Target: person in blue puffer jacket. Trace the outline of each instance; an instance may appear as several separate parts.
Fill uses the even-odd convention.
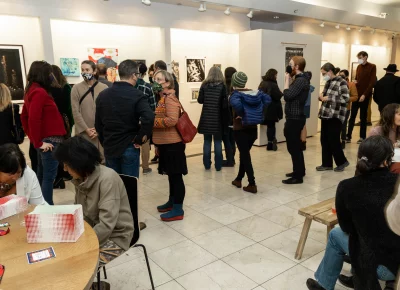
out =
[[[234,135],[240,155],[240,165],[238,174],[232,184],[238,188],[242,188],[242,180],[245,174],[247,174],[249,185],[243,188],[244,191],[252,193],[257,193],[257,187],[255,182],[254,171],[252,165],[250,151],[258,136],[257,131],[257,125],[262,123],[263,119],[263,114],[264,108],[268,106],[271,102],[271,97],[262,91],[253,91],[245,88],[248,79],[245,73],[241,72],[237,72],[232,77],[232,83],[233,91],[230,97],[229,101],[233,109],[233,125]]]

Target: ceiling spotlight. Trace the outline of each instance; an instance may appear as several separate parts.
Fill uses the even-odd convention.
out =
[[[338,23],[335,27],[336,29],[340,29],[340,25]]]
[[[382,12],[384,13],[380,13],[379,16],[381,18],[386,19],[386,17],[390,14],[386,13]]]
[[[346,30],[349,31],[351,30],[350,26],[347,26]]]
[[[200,12],[205,12],[206,10],[206,4],[205,3],[201,3],[200,6],[201,7],[197,10]]]
[[[274,19],[279,19],[281,17],[277,16],[274,16]]]
[[[147,5],[145,6],[150,6],[151,5],[151,1],[149,0],[142,0],[142,4]]]
[[[362,28],[359,28],[358,32],[362,32]]]
[[[320,27],[324,28],[325,27],[325,23],[323,21],[320,25]]]
[[[373,34],[377,31],[374,29],[372,31],[371,29],[371,34]]]
[[[247,17],[251,19],[252,17],[253,19],[253,10],[249,10],[251,11],[247,14]]]
[[[229,7],[225,10],[224,14],[228,16],[231,14],[230,9],[230,7]]]

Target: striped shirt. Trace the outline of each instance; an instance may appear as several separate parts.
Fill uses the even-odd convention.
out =
[[[153,143],[157,145],[172,144],[182,142],[182,138],[177,130],[176,125],[180,116],[181,109],[181,105],[179,101],[175,96],[173,90],[171,90],[166,93],[173,93],[166,97],[161,93],[161,98],[157,105],[156,110],[156,114],[154,122],[153,135]]]

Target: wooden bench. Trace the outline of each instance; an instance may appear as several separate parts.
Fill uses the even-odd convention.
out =
[[[327,238],[330,232],[338,222],[337,215],[332,212],[332,206],[335,202],[335,198],[332,198],[325,201],[303,208],[299,210],[299,214],[305,217],[305,222],[301,234],[297,249],[295,255],[295,259],[300,260],[302,256],[305,245],[311,225],[313,220],[323,224],[327,226]]]

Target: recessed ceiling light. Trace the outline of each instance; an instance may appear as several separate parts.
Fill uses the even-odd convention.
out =
[[[349,31],[351,30],[350,26],[347,26],[346,30]]]
[[[336,29],[340,29],[340,25],[338,23],[335,27]]]
[[[229,7],[225,10],[224,14],[228,16],[231,14],[230,9],[230,7]]]
[[[247,14],[247,17],[251,19],[252,17],[253,19],[253,10],[249,10],[251,11]]]
[[[142,0],[142,4],[147,5],[145,6],[150,6],[151,5],[151,1],[149,0]]]
[[[197,10],[200,12],[205,12],[206,10],[206,4],[205,3],[201,3],[200,6],[201,7]]]
[[[386,18],[389,14],[384,12],[382,13],[380,13],[379,16],[381,18],[387,19]]]
[[[325,26],[325,22],[322,22],[320,25],[320,27],[324,28]]]
[[[274,19],[279,19],[281,17],[277,16],[274,16]]]

